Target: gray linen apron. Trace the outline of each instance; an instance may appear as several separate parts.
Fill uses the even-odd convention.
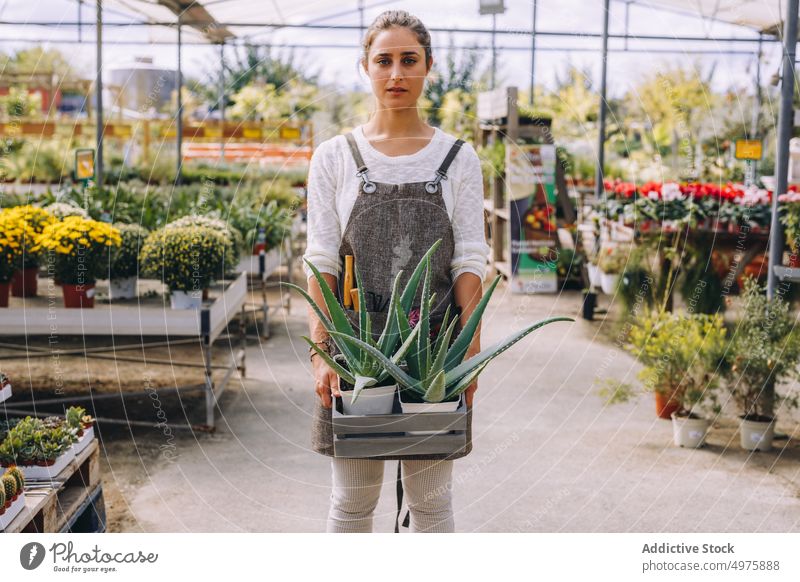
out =
[[[454,250],[454,237],[451,223],[442,194],[441,180],[447,179],[447,170],[464,142],[456,140],[431,181],[392,184],[369,181],[367,169],[352,133],[345,136],[358,169],[357,174],[361,179],[358,194],[343,234],[339,251],[342,274],[345,255],[352,254],[364,288],[366,305],[359,307],[370,312],[373,336],[377,340],[385,324],[393,281],[398,271],[403,270],[399,289],[403,289],[415,267],[434,242],[441,238],[442,242],[431,258],[431,292],[436,294],[431,315],[431,329],[437,330],[449,304],[451,320],[456,311],[450,267]],[[312,448],[323,455],[334,456],[331,420],[332,410],[325,407],[316,399],[312,429]],[[452,460],[469,454],[472,449],[472,406],[467,408],[466,446],[455,453],[403,455],[367,458],[379,460],[416,460],[429,459]],[[359,327],[358,315],[353,309],[344,309],[355,330]],[[402,498],[402,487],[398,462],[398,514]],[[422,288],[421,283],[411,307],[418,307],[421,302]],[[343,275],[337,281],[339,299],[343,294]],[[334,344],[334,354],[338,352]]]

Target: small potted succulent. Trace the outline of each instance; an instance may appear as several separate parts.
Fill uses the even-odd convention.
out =
[[[61,221],[48,224],[41,233],[34,251],[52,253],[56,275],[61,281],[65,308],[94,308],[95,283],[97,279],[104,277],[107,272],[108,253],[121,244],[120,231],[109,224],[77,216],[68,216]]]
[[[14,465],[20,466],[28,478],[53,478],[74,458],[74,433],[62,422],[46,422],[40,418],[25,417],[8,430],[4,439],[0,445],[0,465],[7,467]]]
[[[8,526],[25,506],[25,498],[24,494],[25,484],[25,478],[22,471],[19,467],[13,466],[0,475],[0,531],[5,531]]]
[[[65,421],[67,426],[76,433],[77,439],[74,445],[76,454],[79,454],[91,441],[94,437],[94,420],[91,416],[86,414],[86,410],[82,407],[76,406],[72,406],[65,411]]]
[[[600,282],[603,293],[611,295],[615,292],[619,278],[624,270],[628,255],[629,247],[622,245],[607,245],[601,249],[598,258],[598,267],[600,271]]]
[[[407,314],[416,295],[426,259],[440,246],[441,240],[437,240],[431,247],[417,266],[407,282],[402,293],[398,293],[403,271],[399,271],[395,278],[384,328],[376,342],[372,332],[372,320],[368,311],[363,309],[358,312],[359,323],[357,333],[353,328],[345,312],[320,272],[310,261],[306,261],[320,286],[330,317],[323,313],[306,291],[300,287],[289,283],[285,285],[297,290],[309,303],[341,352],[332,357],[320,348],[308,337],[302,336],[340,377],[343,409],[345,414],[390,414],[392,411],[397,384],[382,362],[364,349],[348,344],[335,334],[340,333],[351,338],[357,338],[397,364],[406,356],[419,330],[412,332],[401,339],[398,320],[393,315],[396,309]],[[356,267],[355,271],[358,295],[358,306],[366,305],[359,272]]]
[[[795,318],[788,302],[779,298],[767,300],[764,288],[752,276],[744,279],[744,289],[741,296],[742,312],[727,348],[724,371],[729,390],[740,411],[740,443],[743,449],[766,451],[771,449],[776,419],[771,412],[772,405],[781,404],[787,409],[797,407],[799,398],[790,392],[782,394],[776,393],[776,389],[786,382],[800,378],[797,363],[800,358],[800,333],[796,328]]]
[[[9,222],[5,225],[13,224],[15,229],[19,231],[17,236],[21,244],[21,251],[16,258],[16,270],[12,278],[11,292],[14,297],[32,297],[37,295],[39,265],[41,258],[41,253],[37,246],[39,237],[47,226],[56,222],[56,218],[42,208],[30,205],[11,207],[7,210]]]
[[[146,229],[136,224],[118,223],[114,225],[120,233],[121,241],[120,245],[114,248],[110,255],[109,276],[109,295],[112,300],[133,298],[137,296],[137,284],[139,272],[139,252],[148,234]]]
[[[161,280],[169,289],[172,309],[199,309],[202,304],[202,293],[213,281],[221,279],[226,268],[233,260],[233,244],[229,236],[217,229],[204,226],[191,226],[177,227],[173,226],[150,233],[141,249],[140,258],[143,271]]]

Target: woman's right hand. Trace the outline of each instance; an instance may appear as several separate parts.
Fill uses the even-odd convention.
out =
[[[324,407],[328,408],[332,408],[332,396],[340,396],[339,387],[339,375],[318,355],[312,359],[314,369],[315,389]]]

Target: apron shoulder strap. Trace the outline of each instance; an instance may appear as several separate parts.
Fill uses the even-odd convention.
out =
[[[452,146],[444,160],[440,166],[436,173],[444,178],[446,175],[450,165],[462,146],[465,142],[458,138]]]
[[[352,132],[348,132],[345,136],[356,165],[357,167],[357,173],[359,174],[367,170],[366,166],[359,150]]]

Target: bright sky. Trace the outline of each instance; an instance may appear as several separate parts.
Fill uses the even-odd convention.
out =
[[[667,64],[696,65],[705,71],[715,67],[715,80],[720,88],[735,86],[750,92],[755,74],[755,44],[663,41],[629,41],[628,46],[645,52],[611,53],[609,59],[609,95],[614,96],[624,93],[633,82]],[[357,71],[359,33],[355,31],[285,29],[258,34],[257,40],[271,40],[275,46],[285,43],[341,46],[336,48],[295,49],[296,60],[319,72],[323,81],[368,90],[368,82]],[[57,40],[78,40],[78,27],[68,25],[30,26],[0,25],[0,50],[8,53],[34,44],[21,39],[49,39],[44,45],[56,47],[73,56],[76,66],[88,77],[92,77],[94,68],[94,0],[84,0],[82,44],[60,44]],[[413,0],[386,2],[366,0],[365,23],[369,24],[383,9],[402,8],[418,16],[429,26],[449,26],[463,28],[491,28],[491,17],[478,15],[478,0]],[[630,5],[629,30],[637,34],[734,36],[753,38],[755,33],[745,28],[703,20],[671,12]],[[536,64],[536,82],[551,86],[557,72],[562,72],[569,63],[591,67],[598,79],[600,64],[600,39],[539,37]],[[537,29],[551,31],[601,32],[603,0],[539,0]],[[0,22],[74,22],[79,18],[76,0],[0,0]],[[104,49],[104,67],[130,63],[136,56],[151,56],[157,66],[175,67],[177,63],[177,46],[152,44],[135,46],[107,44]],[[530,83],[530,53],[526,50],[501,50],[498,55],[499,77],[506,84],[527,88]],[[185,46],[183,56],[185,76],[201,77],[219,61],[217,47]],[[532,17],[532,0],[506,0],[507,12],[497,17],[497,28],[530,29]],[[174,31],[162,28],[155,32],[139,27],[114,27],[105,30],[107,41],[173,39]],[[456,45],[476,44],[483,48],[485,63],[490,63],[490,35],[459,33],[454,36]],[[778,70],[780,49],[778,43],[766,43],[762,79],[768,79]],[[612,33],[625,33],[625,2],[616,0],[611,5],[610,28]],[[335,12],[353,9],[353,13],[325,20],[327,24],[358,24],[357,0],[345,0]],[[497,35],[497,47],[530,47],[530,37],[526,35]],[[446,33],[433,33],[434,57],[444,60],[448,37]],[[312,9],[312,0],[298,0],[296,6],[308,6],[307,21],[326,16]],[[611,39],[610,49],[624,48],[625,40]],[[585,47],[590,52],[567,52],[564,47]],[[106,11],[107,20],[126,20],[119,15]],[[720,52],[728,49],[747,53],[730,55]],[[675,55],[661,52],[668,49],[686,51]],[[704,55],[690,54],[692,50],[713,51]],[[266,0],[257,0],[259,6],[269,5]]]

